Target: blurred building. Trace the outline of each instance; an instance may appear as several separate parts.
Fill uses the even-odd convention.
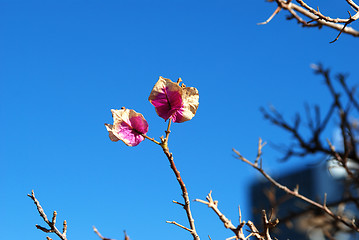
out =
[[[327,239],[324,234],[334,235],[334,233],[340,233],[335,235],[335,239],[342,240],[355,239],[347,231],[346,227],[342,226],[333,226],[333,220],[328,216],[324,215],[319,211],[314,210],[303,213],[308,206],[305,202],[299,199],[291,197],[281,190],[276,188],[262,177],[261,179],[253,183],[251,187],[251,201],[253,212],[253,222],[261,229],[261,210],[265,209],[268,215],[273,214],[273,216],[281,220],[281,223],[272,231],[272,235],[280,240],[287,240],[288,239],[295,240],[299,239],[304,240],[321,240]],[[275,178],[275,180],[291,189],[295,189],[298,184],[299,188],[299,193],[311,199],[319,202],[323,202],[325,192],[327,195],[327,203],[329,204],[341,199],[345,190],[344,180],[333,177],[329,171],[327,164],[320,164],[313,167],[307,168],[284,174]],[[344,206],[347,210],[351,206]],[[336,230],[343,228],[343,231]],[[334,209],[339,211],[342,209]]]

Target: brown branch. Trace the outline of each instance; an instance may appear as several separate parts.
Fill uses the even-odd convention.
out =
[[[296,0],[300,5],[295,4],[290,1],[286,0],[275,0],[278,6],[276,10],[267,21],[263,22],[263,24],[267,23],[280,11],[277,9],[283,9],[289,11],[294,18],[298,20],[298,22],[302,24],[302,26],[309,27],[316,26],[320,28],[323,25],[334,29],[340,31],[335,41],[338,39],[341,33],[345,33],[351,35],[355,37],[359,37],[359,31],[347,26],[349,24],[354,21],[356,21],[359,17],[358,6],[351,0],[346,0],[350,6],[354,8],[357,12],[352,16],[350,15],[348,19],[333,18],[326,16],[319,11],[309,6],[302,0]],[[304,21],[297,13],[305,16],[311,20],[309,21]],[[314,21],[319,24],[310,24]]]
[[[357,14],[352,17],[351,16],[347,19],[342,19],[338,18],[334,19],[328,16],[323,15],[319,10],[315,10],[315,9],[309,6],[302,0],[296,0],[302,7],[306,9],[311,13],[315,15],[321,20],[323,20],[327,22],[338,23],[346,23],[350,20],[354,21],[358,19],[359,15],[357,15]]]
[[[173,221],[167,221],[167,223],[173,224],[178,226],[190,232],[193,237],[194,240],[200,240],[200,239],[196,231],[196,230],[190,207],[190,202],[188,192],[186,187],[183,181],[179,171],[177,170],[172,153],[169,151],[168,144],[169,136],[171,131],[170,130],[172,119],[170,118],[168,122],[168,124],[167,128],[165,132],[165,137],[161,136],[160,138],[161,142],[156,141],[154,138],[151,138],[144,134],[142,134],[142,136],[157,144],[158,145],[160,145],[164,153],[169,161],[170,165],[171,168],[174,173],[179,184],[182,192],[182,196],[184,200],[184,203],[180,203],[176,201],[172,202],[175,203],[181,206],[185,209],[186,213],[190,226],[190,228],[185,227]],[[180,77],[177,82],[178,84],[182,81]]]
[[[325,204],[321,204],[310,199],[300,194],[299,195],[298,189],[291,190],[287,187],[281,184],[276,181],[262,169],[262,167],[257,164],[253,163],[240,154],[237,150],[233,149],[233,151],[237,154],[237,158],[249,165],[258,171],[270,182],[278,188],[293,196],[306,202],[320,209],[334,219],[341,222],[350,228],[356,231],[357,232],[359,232],[359,229],[352,221],[345,219],[341,216],[339,216],[333,213]],[[261,144],[259,144],[258,151],[261,151]]]
[[[38,211],[40,215],[50,228],[50,229],[45,228],[40,226],[41,225],[36,225],[36,228],[44,232],[48,233],[52,232],[56,234],[59,238],[63,240],[67,240],[66,233],[67,229],[67,225],[66,220],[64,221],[63,226],[63,230],[62,234],[55,226],[57,213],[56,211],[53,212],[53,216],[51,221],[49,221],[44,211],[39,202],[36,198],[33,189],[30,196],[30,194],[27,195],[33,200],[33,201],[36,206]],[[47,239],[52,239],[48,237],[47,237]]]
[[[206,201],[200,199],[196,199],[193,201],[199,202],[205,204],[214,211],[223,223],[225,227],[225,228],[229,229],[234,233],[236,238],[241,240],[245,240],[246,238],[243,233],[243,226],[245,225],[245,221],[240,222],[240,223],[236,228],[229,219],[225,217],[225,215],[221,213],[221,212],[218,208],[218,201],[214,201],[211,195],[212,191],[209,193],[206,198],[208,200]],[[240,215],[240,220],[241,218],[241,213]]]
[[[179,171],[177,169],[175,165],[172,153],[171,154],[169,150],[167,144],[165,145],[161,145],[163,150],[163,151],[167,157],[170,163],[170,166],[175,175],[178,182],[181,188],[182,192],[182,196],[184,200],[184,206],[183,206],[186,212],[187,216],[190,226],[191,230],[190,232],[192,235],[194,240],[198,240],[200,239],[196,231],[196,230],[190,207],[190,202],[188,192],[186,187],[183,181]]]
[[[172,202],[179,205],[183,207],[184,207],[186,206],[182,203],[178,202],[174,200]]]
[[[333,43],[337,41],[338,40],[340,36],[343,32],[349,23],[350,23],[354,20],[349,19],[351,20],[349,20],[345,23],[343,27],[340,31],[336,38],[333,40],[328,43]]]
[[[171,168],[174,173],[179,184],[182,192],[182,196],[184,200],[184,204],[179,204],[178,202],[174,202],[182,206],[185,209],[188,220],[190,225],[190,229],[189,231],[193,237],[194,240],[200,240],[200,239],[196,231],[196,230],[190,207],[190,202],[188,192],[186,187],[183,181],[179,171],[177,170],[172,153],[169,151],[168,144],[168,140],[170,132],[171,120],[170,118],[168,125],[166,132],[165,130],[166,136],[165,138],[161,137],[161,142],[160,147],[161,145],[162,149],[169,161],[170,165]],[[187,230],[188,228],[182,227]]]

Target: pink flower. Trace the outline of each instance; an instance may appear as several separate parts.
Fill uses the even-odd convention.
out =
[[[145,139],[142,135],[148,133],[148,122],[144,119],[143,115],[131,109],[122,108],[121,110],[111,110],[114,122],[113,125],[109,124],[105,124],[107,131],[108,129],[110,139],[115,142],[119,140],[123,141],[126,145],[131,146],[136,146]]]
[[[179,83],[181,79],[176,83],[175,83],[168,79],[159,76],[159,79],[153,88],[149,96],[149,100],[155,108],[158,115],[166,121],[170,118],[174,122],[181,123],[189,120],[193,118],[197,110],[199,103],[199,97],[198,90],[193,87],[186,87],[183,83],[180,87]]]

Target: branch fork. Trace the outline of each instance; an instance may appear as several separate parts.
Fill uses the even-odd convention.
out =
[[[27,195],[33,200],[33,201],[36,206],[38,211],[40,215],[47,224],[49,227],[49,229],[41,226],[39,225],[35,225],[37,229],[47,233],[55,233],[59,238],[63,240],[67,240],[66,234],[67,232],[67,223],[65,219],[63,223],[63,229],[61,233],[55,226],[57,213],[58,212],[54,211],[53,214],[51,221],[48,220],[47,216],[44,211],[38,200],[36,198],[33,189],[30,196],[30,194]],[[53,240],[49,237],[47,237],[47,240]]]
[[[232,237],[226,239],[228,240],[233,239],[246,240],[250,237],[253,236],[260,240],[272,240],[270,235],[269,230],[277,225],[279,221],[278,219],[272,220],[270,216],[268,220],[265,210],[262,211],[262,217],[264,229],[263,232],[259,232],[251,221],[246,222],[242,221],[241,212],[240,208],[238,208],[239,212],[239,224],[236,228],[233,224],[218,208],[218,200],[213,200],[212,195],[212,191],[205,197],[207,201],[199,199],[195,199],[194,201],[202,203],[206,205],[214,211],[220,219],[226,228],[231,230],[235,235]],[[246,236],[244,234],[243,229],[245,225],[249,227],[251,233]]]

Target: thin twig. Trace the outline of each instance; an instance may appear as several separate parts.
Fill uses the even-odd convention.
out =
[[[161,143],[157,141],[153,138],[148,137],[146,134],[141,134],[142,136],[151,141],[159,145],[161,145]]]
[[[328,138],[327,141],[329,146],[332,151],[332,152],[336,159],[341,165],[343,167],[350,178],[356,181],[358,181],[358,179],[349,168],[347,164],[347,161],[345,160],[336,152],[334,147],[329,140]]]
[[[182,203],[178,202],[174,200],[172,202],[179,205],[183,207],[184,207],[186,206]]]
[[[190,232],[191,234],[192,230],[188,228],[183,226],[183,225],[176,223],[178,222],[172,221],[166,221],[166,223],[173,224]]]
[[[93,226],[93,230],[97,235],[97,236],[103,240],[114,240],[116,239],[107,238],[103,237],[95,226]]]
[[[263,25],[268,23],[272,20],[275,15],[279,13],[282,8],[279,6],[278,6],[271,16],[265,21],[260,23],[257,23],[257,25]]]

